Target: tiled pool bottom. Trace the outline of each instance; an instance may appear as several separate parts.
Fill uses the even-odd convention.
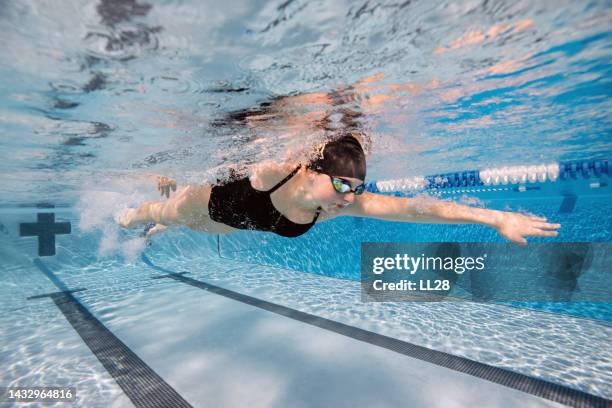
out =
[[[555,403],[484,380],[440,367],[293,320],[169,279],[150,279],[163,273],[141,261],[130,264],[108,261],[87,265],[43,258],[43,262],[70,289],[87,288],[72,295],[193,406],[403,406],[557,406]],[[204,255],[200,257],[171,257],[156,250],[155,244],[146,251],[151,262],[166,271],[188,272],[185,276],[280,305],[390,337],[550,381],[605,398],[611,398],[609,326],[596,321],[493,305],[445,303],[360,303],[358,283],[276,268],[251,265]],[[29,297],[58,290],[25,256],[15,253],[2,281],[2,359],[5,372],[2,384],[46,384],[78,386],[79,406],[132,406],[129,401],[49,299],[25,300]]]
[[[612,326],[602,322],[505,306],[458,302],[364,303],[360,301],[360,288],[357,282],[320,276],[291,270],[224,261],[218,265],[205,266],[181,265],[175,260],[156,259],[154,263],[164,265],[164,270],[189,271],[190,277],[277,304],[429,348],[551,381],[607,398],[612,397],[612,351],[609,340],[612,336]]]

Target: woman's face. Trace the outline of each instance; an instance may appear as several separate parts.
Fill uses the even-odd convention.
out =
[[[332,184],[330,175],[315,172],[312,192],[312,199],[318,202],[323,211],[331,214],[336,213],[343,208],[354,203],[355,199],[355,195],[353,192],[345,193],[340,193],[336,191]],[[356,178],[336,176],[350,183],[352,189],[363,183],[364,181]]]

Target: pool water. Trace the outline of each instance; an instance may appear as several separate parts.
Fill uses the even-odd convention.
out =
[[[130,406],[138,400],[119,391],[110,376],[85,347],[60,311],[58,293],[70,293],[92,316],[135,353],[192,406],[253,404],[257,406],[310,406],[334,402],[365,403],[379,390],[393,390],[413,374],[396,372],[384,362],[386,357],[368,355],[367,362],[354,363],[355,382],[366,381],[361,390],[350,397],[326,390],[314,397],[300,394],[303,387],[319,387],[324,378],[347,392],[357,383],[337,379],[346,370],[342,340],[319,331],[299,338],[303,325],[296,328],[257,315],[262,302],[306,314],[417,346],[517,373],[584,393],[569,405],[598,406],[587,398],[610,398],[610,366],[611,302],[513,302],[509,303],[437,302],[361,302],[359,278],[359,250],[361,242],[443,242],[500,241],[492,232],[480,226],[432,226],[349,218],[341,218],[317,226],[308,234],[295,240],[248,231],[219,237],[177,228],[145,242],[136,232],[115,230],[117,240],[136,242],[134,249],[124,245],[101,257],[100,246],[108,232],[86,226],[72,207],[50,208],[4,208],[2,215],[2,257],[6,266],[2,285],[4,378],[11,384],[48,384],[77,386],[79,404],[86,406]],[[539,191],[518,193],[513,197],[483,197],[489,207],[527,208],[560,221],[566,227],[555,241],[576,242],[606,242],[599,225],[607,225],[610,195],[600,193],[579,196],[571,213],[559,213],[563,197],[538,197]],[[37,238],[19,237],[17,225],[42,212],[55,212],[57,222],[69,222],[74,226],[70,235],[57,235],[56,256],[37,258]],[[491,399],[469,387],[483,387],[475,381],[450,377],[444,383],[445,396],[460,404],[525,405],[528,393]],[[449,401],[436,399],[430,390],[421,400],[412,394],[378,399],[380,405],[401,405],[397,398],[422,406],[443,406]],[[288,384],[280,369],[288,364],[295,379]],[[380,365],[375,382],[367,372],[376,360]],[[306,373],[322,371],[327,374],[315,381]],[[584,181],[564,182],[578,190]],[[198,385],[196,377],[213,382],[207,386]],[[548,405],[538,398],[528,403]],[[232,293],[217,292],[206,284]],[[237,374],[252,371],[253,378]],[[254,374],[262,369],[268,370],[260,377]],[[166,389],[155,383],[153,390]],[[212,390],[222,386],[222,394]],[[247,386],[244,396],[238,391]]]
[[[504,242],[494,229],[478,225],[430,225],[341,217],[319,225],[295,240],[252,230],[217,236],[178,227],[151,239],[117,227],[116,218],[124,209],[158,197],[151,175],[174,177],[180,185],[210,182],[236,163],[279,160],[325,135],[302,118],[317,118],[325,108],[331,123],[349,110],[369,137],[368,190],[398,196],[425,195],[493,209],[530,212],[562,224],[557,238],[529,238],[530,243],[609,243],[612,236],[610,65],[612,39],[609,2],[446,2],[255,1],[219,2],[114,0],[26,1],[1,3],[0,12],[0,260],[0,387],[75,386],[75,407],[171,406],[276,407],[348,406],[609,406],[612,395],[611,301],[363,302],[359,279],[362,242]],[[284,112],[255,125],[239,126],[226,118],[290,95]],[[348,102],[331,107],[303,100],[339,89],[349,94]],[[44,236],[28,235],[44,221]],[[597,271],[610,280],[610,271]]]

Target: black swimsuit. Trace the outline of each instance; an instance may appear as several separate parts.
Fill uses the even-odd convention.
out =
[[[296,237],[305,233],[315,224],[320,212],[321,208],[318,209],[312,222],[305,224],[294,223],[281,214],[273,205],[270,195],[295,175],[301,166],[298,166],[294,171],[268,191],[255,190],[252,186],[248,177],[230,181],[212,188],[208,206],[210,219],[240,229],[268,231],[287,237]]]

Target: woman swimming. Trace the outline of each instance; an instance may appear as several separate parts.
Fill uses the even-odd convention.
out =
[[[123,227],[130,228],[147,223],[155,223],[149,234],[160,232],[169,226],[183,225],[193,229],[218,234],[244,229],[267,231],[288,237],[296,237],[305,233],[314,225],[341,216],[365,217],[393,221],[447,224],[480,224],[495,228],[500,235],[517,244],[526,245],[528,236],[556,236],[559,224],[547,223],[547,218],[511,212],[477,208],[427,197],[408,198],[382,195],[365,191],[366,163],[364,151],[353,131],[323,145],[315,158],[308,162],[265,163],[252,167],[251,176],[234,177],[227,181],[213,186],[188,186],[180,189],[176,195],[165,201],[147,201],[137,209],[130,209],[119,221]],[[167,197],[171,188],[176,190],[176,184],[167,179],[162,179],[158,187]]]

